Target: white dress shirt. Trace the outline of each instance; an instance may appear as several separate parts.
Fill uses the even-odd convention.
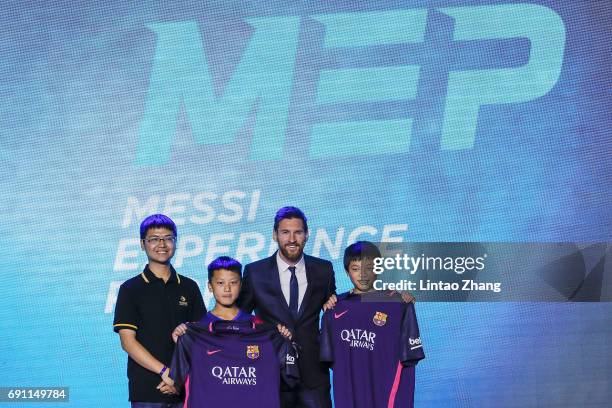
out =
[[[280,281],[281,289],[288,305],[290,304],[290,287],[291,271],[288,269],[291,265],[285,262],[281,257],[278,251],[276,257]],[[298,283],[299,294],[298,301],[298,312],[300,307],[308,285],[305,266],[304,257],[302,257],[295,266],[296,270],[295,272]]]

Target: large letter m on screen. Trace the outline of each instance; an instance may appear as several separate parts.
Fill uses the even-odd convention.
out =
[[[232,142],[253,108],[257,103],[257,116],[252,133],[251,159],[281,158],[283,146],[277,139],[285,134],[299,27],[299,17],[276,17],[272,18],[251,18],[246,21],[254,27],[254,32],[239,63],[220,96],[215,95],[209,67],[198,27],[195,22],[178,22],[156,23],[147,26],[158,36],[147,98],[144,117],[141,123],[136,162],[141,165],[159,165],[167,162],[170,158],[172,143],[176,130],[179,108],[183,106],[197,144],[223,144]]]
[[[239,61],[222,91],[215,91],[200,32],[196,23],[191,21],[157,23],[147,26],[158,36],[143,120],[141,124],[136,163],[142,165],[158,165],[168,162],[176,131],[179,109],[183,106],[197,144],[229,144],[235,141],[256,106],[256,117],[252,123],[250,160],[281,159],[283,154],[300,23],[300,17],[267,17],[246,19],[254,30]],[[439,147],[444,150],[470,149],[474,146],[480,108],[487,105],[502,105],[528,102],[547,94],[559,79],[564,54],[565,28],[560,17],[550,8],[537,5],[517,3],[480,6],[441,7],[440,11],[454,20],[453,43],[518,38],[526,38],[530,44],[529,58],[524,65],[499,68],[453,69],[449,73]],[[376,104],[391,101],[416,99],[420,82],[420,67],[416,65],[395,65],[392,55],[386,65],[329,67],[321,67],[317,87],[316,110],[339,104],[364,103]],[[311,16],[325,27],[323,48],[341,49],[346,53],[365,47],[424,42],[429,10],[425,8],[327,14]],[[345,155],[382,155],[409,151],[413,120],[406,117],[376,120],[367,117],[339,118],[335,121],[312,124],[308,154],[312,157],[335,157]]]

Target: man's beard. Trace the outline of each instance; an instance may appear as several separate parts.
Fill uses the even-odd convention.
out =
[[[296,262],[299,261],[303,254],[303,248],[302,246],[298,246],[299,250],[297,254],[298,255],[292,255],[288,253],[284,247],[285,246],[279,246],[279,249],[284,258],[292,262]]]

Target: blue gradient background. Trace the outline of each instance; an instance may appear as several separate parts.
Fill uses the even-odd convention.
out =
[[[517,67],[529,60],[529,42],[523,38],[461,42],[452,42],[453,20],[437,11],[439,7],[518,3],[511,1],[349,1],[67,2],[2,2],[0,17],[0,159],[2,166],[0,205],[6,218],[0,225],[2,285],[0,292],[0,362],[4,375],[1,386],[70,386],[72,407],[127,406],[126,357],[112,328],[112,314],[103,313],[110,281],[126,279],[137,272],[113,272],[118,240],[137,236],[137,225],[122,229],[127,197],[199,191],[262,190],[262,197],[256,220],[248,224],[184,225],[179,234],[197,234],[205,238],[214,233],[252,231],[270,235],[274,210],[291,202],[309,214],[312,231],[323,227],[331,234],[340,224],[349,230],[360,225],[408,224],[407,241],[612,242],[611,189],[611,59],[612,5],[606,1],[536,1],[561,16],[567,34],[559,82],[544,97],[523,103],[490,105],[480,108],[473,149],[450,151],[439,147],[449,70]],[[472,407],[609,406],[612,396],[612,306],[608,303],[416,303],[427,357],[417,368],[416,406]],[[170,160],[158,166],[141,166],[136,161],[139,131],[145,112],[157,37],[146,26],[154,22],[197,21],[216,92],[227,84],[249,38],[247,17],[296,16],[301,18],[282,159],[252,160],[248,125],[237,134],[233,142],[218,145],[196,144],[184,110],[179,114]],[[428,17],[424,43],[323,50],[324,27],[312,19],[312,15],[427,7]],[[422,66],[415,98],[381,103],[348,103],[317,106],[316,97],[320,69],[334,67],[369,67],[408,64]],[[413,131],[408,152],[341,156],[322,148],[319,159],[309,154],[312,125],[322,122],[413,118]],[[186,259],[179,272],[203,280],[203,256]],[[334,259],[340,291],[350,287],[338,259]],[[275,64],[252,69],[275,70]]]

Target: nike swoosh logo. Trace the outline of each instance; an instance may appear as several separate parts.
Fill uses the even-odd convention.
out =
[[[334,313],[334,318],[337,319],[341,317],[349,311],[347,310],[344,311],[340,313]]]
[[[223,350],[219,349],[217,350],[207,350],[207,355],[209,355],[209,356],[217,353]]]

